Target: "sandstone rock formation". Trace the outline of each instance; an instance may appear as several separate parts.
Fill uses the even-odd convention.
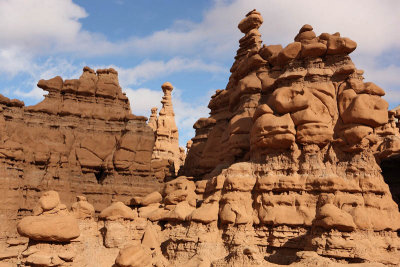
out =
[[[60,203],[60,201],[58,193],[54,191],[48,191],[43,194],[39,201],[39,205],[36,209],[35,215],[33,216],[24,217],[18,224],[17,228],[19,234],[33,240],[43,241],[64,242],[77,238],[80,234],[77,220],[71,215],[68,212],[65,205]]]
[[[337,33],[316,35],[311,25],[303,25],[293,42],[285,47],[278,45],[261,45],[258,29],[263,21],[259,13],[253,9],[239,24],[239,29],[246,35],[239,41],[240,46],[231,69],[232,74],[225,90],[216,90],[209,104],[210,118],[200,118],[194,125],[196,133],[186,159],[183,174],[196,177],[198,186],[206,182],[201,205],[189,216],[194,221],[205,223],[218,221],[218,229],[223,231],[224,244],[228,252],[225,262],[243,261],[244,245],[252,247],[270,262],[289,263],[296,260],[295,251],[311,250],[322,256],[350,261],[375,261],[387,264],[399,264],[399,238],[396,232],[400,229],[398,209],[382,176],[379,164],[400,154],[400,136],[394,122],[394,113],[387,110],[389,104],[381,97],[386,93],[374,83],[363,81],[363,71],[356,68],[348,55],[357,47],[355,42]],[[226,266],[220,260],[216,266]]]
[[[162,86],[162,88],[164,95],[161,101],[162,107],[157,118],[157,108],[152,108],[148,124],[155,132],[155,143],[152,158],[152,164],[155,166],[160,166],[161,172],[156,173],[156,175],[161,181],[166,177],[170,177],[176,175],[178,172],[185,159],[184,149],[179,147],[179,135],[175,120],[175,114],[173,108],[171,94],[173,87],[170,82],[165,82]],[[162,165],[165,168],[161,168]]]
[[[0,96],[0,195],[0,251],[8,239],[17,238],[16,220],[31,213],[42,192],[49,190],[57,190],[66,205],[74,203],[77,195],[85,195],[88,201],[94,205],[95,210],[99,212],[110,204],[114,196],[128,205],[132,196],[142,196],[159,189],[161,183],[155,178],[151,163],[151,157],[155,141],[152,129],[146,125],[147,118],[131,114],[128,98],[123,94],[118,82],[117,72],[113,69],[101,69],[96,72],[86,66],[80,79],[64,80],[58,76],[49,80],[40,80],[37,85],[48,93],[43,101],[36,105],[25,107],[23,102]],[[88,215],[93,212],[78,201],[77,210],[87,209]]]
[[[388,105],[382,98],[384,91],[372,82],[363,82],[363,71],[356,68],[348,55],[357,47],[355,42],[337,33],[316,35],[311,25],[304,25],[289,46],[261,45],[261,36],[258,30],[263,21],[260,13],[253,9],[237,26],[246,35],[241,39],[226,89],[216,91],[209,103],[210,117],[199,119],[194,125],[196,136],[187,144],[188,152],[181,176],[165,182],[160,191],[154,190],[140,196],[131,195],[130,207],[120,201],[126,197],[120,194],[113,197],[114,203],[101,211],[98,221],[80,214],[91,214],[86,198],[80,197],[72,208],[79,225],[79,237],[66,239],[67,243],[49,242],[50,238],[37,238],[37,242],[8,241],[19,248],[8,254],[0,254],[0,259],[12,264],[22,259],[22,264],[48,266],[210,266],[348,266],[400,266],[400,213],[390,191],[396,188],[396,163],[400,154],[400,135],[395,119],[397,112],[387,110]],[[33,218],[66,216],[69,212],[55,192],[47,192],[41,200]],[[172,108],[167,96],[173,86],[163,84],[165,106],[157,120],[156,138],[159,125],[171,129]],[[34,234],[19,231],[30,238],[42,235],[47,229],[41,228]],[[160,140],[171,141],[173,131],[168,130]],[[151,169],[161,168],[164,164],[153,160]],[[30,229],[23,221],[32,220],[26,217],[19,223],[19,228]],[[172,150],[161,149],[158,156],[166,152],[170,155]],[[391,187],[386,184],[382,172]]]

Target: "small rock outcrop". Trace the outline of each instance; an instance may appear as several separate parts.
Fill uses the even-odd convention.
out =
[[[145,251],[145,249],[140,245],[134,245],[125,248],[121,250],[120,251],[117,258],[116,259],[115,264],[120,267],[147,267],[152,266],[151,261],[152,261],[151,254]]]
[[[60,203],[60,199],[58,193],[54,191],[48,191],[43,194],[39,201],[39,205],[35,209],[35,215],[23,218],[18,224],[17,228],[19,234],[33,240],[53,242],[66,242],[79,237],[80,233],[78,225],[78,222],[75,217],[69,214],[65,205]]]

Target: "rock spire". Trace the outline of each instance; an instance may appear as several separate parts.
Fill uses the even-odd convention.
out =
[[[175,116],[173,108],[171,94],[173,87],[168,81],[161,85],[164,95],[161,101],[162,107],[157,118],[156,139],[152,157],[154,161],[164,159],[173,161],[176,174],[181,164],[180,160],[179,137],[178,129],[175,122]],[[152,113],[153,115],[153,108]]]

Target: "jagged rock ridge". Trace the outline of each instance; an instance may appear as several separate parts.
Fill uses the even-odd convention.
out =
[[[226,89],[217,91],[210,101],[210,118],[200,118],[195,124],[196,135],[188,145],[188,152],[183,171],[185,175],[165,183],[161,191],[134,198],[135,209],[131,209],[120,202],[116,202],[102,211],[97,226],[92,218],[85,220],[79,219],[80,235],[66,244],[50,243],[47,238],[31,244],[21,253],[23,263],[46,261],[47,266],[52,266],[52,260],[77,266],[94,263],[99,266],[175,266],[276,266],[280,264],[295,266],[344,266],[351,262],[356,266],[399,266],[400,239],[397,232],[400,227],[400,214],[381,173],[379,162],[400,154],[400,135],[394,119],[395,112],[387,112],[388,105],[381,97],[385,92],[375,84],[363,82],[363,71],[356,69],[348,54],[356,48],[355,42],[336,33],[316,35],[310,25],[303,25],[294,41],[284,48],[279,45],[261,45],[261,37],[258,30],[263,21],[260,13],[253,9],[239,24],[239,28],[245,35],[239,42],[239,47]],[[56,214],[63,208],[56,200],[51,206]],[[80,252],[65,257],[65,247],[71,251]],[[36,236],[24,231],[23,234],[35,241]],[[81,206],[88,206],[83,198]],[[95,259],[89,257],[99,251]],[[37,217],[46,216],[39,212]]]

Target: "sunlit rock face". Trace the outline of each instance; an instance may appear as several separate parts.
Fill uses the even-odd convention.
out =
[[[43,101],[33,106],[24,106],[21,101],[0,97],[0,174],[0,197],[1,201],[0,208],[0,247],[2,242],[2,237],[16,237],[16,220],[22,216],[31,214],[35,203],[44,190],[57,190],[66,205],[72,204],[78,195],[85,195],[97,212],[110,204],[114,196],[128,205],[134,195],[144,195],[159,188],[160,184],[152,173],[151,158],[155,140],[152,129],[146,125],[146,117],[136,116],[131,113],[129,101],[119,85],[117,72],[113,69],[100,69],[95,71],[85,66],[80,79],[63,80],[60,76],[47,80],[40,80],[37,86],[48,92]]]
[[[0,254],[7,263],[21,262],[27,265],[56,266],[178,266],[344,266],[352,262],[360,266],[396,266],[400,264],[400,214],[390,192],[396,192],[396,166],[400,153],[400,137],[395,118],[400,113],[387,110],[388,105],[382,98],[384,91],[372,82],[363,82],[363,71],[356,69],[349,56],[358,44],[339,34],[315,33],[311,25],[304,25],[288,46],[262,44],[259,28],[263,22],[262,14],[252,9],[238,25],[244,36],[241,40],[226,89],[216,91],[209,102],[210,118],[200,118],[194,125],[197,134],[187,145],[188,153],[179,177],[166,181],[160,189],[143,196],[134,196],[115,180],[113,203],[103,207],[98,217],[93,213],[98,203],[90,201],[89,197],[79,196],[71,211],[59,201],[67,197],[52,191],[44,193],[32,216],[24,217],[18,225],[18,231],[30,241],[9,241],[21,250],[11,254]],[[172,85],[167,83],[162,86],[164,93],[162,110],[157,118],[157,110],[153,109],[149,125],[118,137],[107,136],[100,140],[87,137],[77,145],[65,137],[65,144],[74,149],[76,157],[66,157],[62,164],[75,163],[84,172],[95,174],[99,166],[104,166],[103,173],[115,172],[132,174],[131,170],[149,171],[145,166],[132,168],[151,161],[150,170],[159,178],[165,178],[165,163],[174,167],[174,160],[164,161],[163,156],[182,154],[176,142],[177,134],[171,100]],[[48,98],[75,99],[68,94],[76,91],[87,97],[101,97],[95,103],[127,103],[118,92],[115,70],[101,70],[96,74],[88,68],[83,75],[85,82],[65,81],[55,78],[39,85],[50,91]],[[0,151],[9,157],[28,157],[10,135],[4,142],[9,149]],[[37,145],[31,157],[41,164],[46,161],[46,150]],[[21,102],[0,98],[6,110],[23,110]],[[93,110],[90,116],[110,116],[107,125],[124,115],[123,108],[116,114],[103,115]],[[58,103],[57,109],[45,105],[47,110],[61,114],[75,112]],[[154,144],[146,136],[147,130],[156,141],[155,149],[151,154],[146,148]],[[7,122],[10,112],[2,120],[5,136],[9,136]],[[129,121],[143,119],[127,115]],[[390,186],[384,182],[380,165]],[[132,196],[130,204],[123,200]]]
[[[280,45],[262,45],[258,29],[263,21],[258,11],[250,11],[239,24],[239,28],[245,35],[239,42],[240,44],[226,89],[216,91],[209,102],[210,118],[200,118],[194,126],[196,132],[187,155],[183,174],[195,177],[196,184],[205,188],[201,195],[202,205],[192,213],[196,215],[207,207],[211,211],[212,204],[218,206],[218,229],[223,229],[227,250],[226,260],[243,256],[237,250],[246,245],[256,247],[263,257],[273,262],[279,262],[279,255],[285,255],[290,259],[290,251],[312,250],[323,256],[345,259],[349,261],[373,261],[398,264],[399,239],[396,233],[400,226],[400,217],[397,206],[381,174],[380,163],[399,154],[400,136],[394,120],[395,112],[388,112],[388,104],[382,97],[385,93],[383,89],[371,82],[364,82],[363,71],[356,68],[349,55],[358,46],[355,42],[338,34],[321,33],[318,37],[311,25],[304,25],[291,43],[284,47]],[[387,250],[387,246],[396,248]]]

